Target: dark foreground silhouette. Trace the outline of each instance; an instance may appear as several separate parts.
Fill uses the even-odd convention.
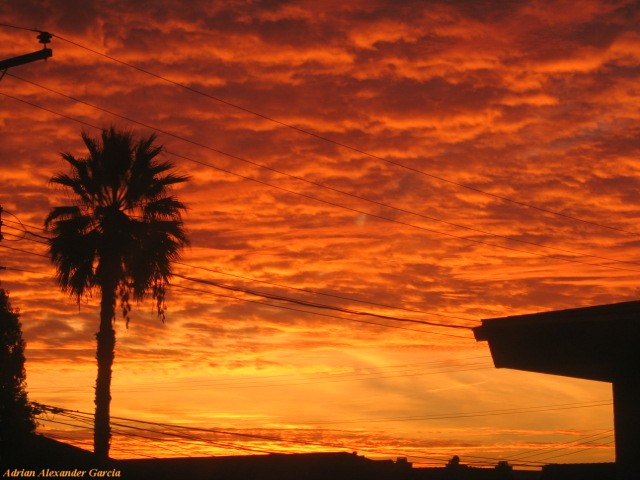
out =
[[[93,453],[40,435],[35,435],[28,440],[0,453],[0,478],[7,478],[119,478],[133,480],[295,480],[615,480],[615,464],[548,465],[541,471],[529,471],[515,470],[503,463],[493,468],[476,468],[453,462],[441,467],[417,468],[402,458],[395,460],[373,460],[353,453],[339,452],[296,454],[274,454],[218,457],[114,460],[100,461]]]

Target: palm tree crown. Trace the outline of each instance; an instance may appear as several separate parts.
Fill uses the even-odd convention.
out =
[[[97,336],[97,373],[95,400],[94,452],[100,460],[107,459],[110,445],[110,389],[115,348],[115,333],[113,326],[117,299],[128,322],[131,296],[137,302],[150,293],[156,301],[158,314],[164,319],[164,299],[173,261],[177,259],[182,248],[188,243],[181,216],[186,207],[168,192],[171,187],[189,178],[172,173],[173,164],[158,158],[163,148],[155,145],[155,135],[137,139],[129,132],[116,131],[113,127],[103,131],[100,140],[95,140],[83,132],[82,137],[88,150],[88,157],[79,159],[68,153],[61,155],[71,166],[71,174],[57,174],[50,180],[71,193],[74,205],[54,207],[45,220],[45,226],[51,235],[48,251],[57,271],[57,280],[62,289],[79,299],[97,288],[100,292],[100,322]]]
[[[71,165],[71,174],[56,174],[50,182],[63,186],[74,194],[74,205],[54,207],[44,222],[53,236],[50,242],[50,256],[57,269],[57,280],[63,290],[79,298],[94,288],[114,282],[126,316],[130,308],[128,299],[141,300],[149,291],[157,302],[158,313],[163,316],[165,287],[171,274],[171,263],[178,258],[181,248],[188,244],[181,217],[184,205],[168,193],[170,186],[186,181],[189,177],[172,174],[173,163],[157,159],[163,148],[155,145],[155,135],[136,140],[131,132],[120,132],[112,128],[102,131],[101,143],[82,132],[82,137],[90,155],[83,159],[76,159],[70,152],[61,155]]]

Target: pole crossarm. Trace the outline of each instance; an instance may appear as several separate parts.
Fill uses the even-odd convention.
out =
[[[10,68],[39,60],[43,60],[52,57],[52,50],[48,48],[43,48],[43,49],[30,53],[14,57],[4,60],[0,60],[0,71],[5,71]]]

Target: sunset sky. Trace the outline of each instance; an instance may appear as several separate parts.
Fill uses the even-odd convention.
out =
[[[494,368],[486,342],[476,342],[470,329],[486,318],[636,300],[640,291],[640,159],[638,155],[640,123],[640,5],[635,0],[527,1],[145,1],[10,0],[0,3],[0,60],[41,49],[33,29],[52,32],[52,59],[10,69],[0,82],[0,204],[3,208],[0,281],[21,313],[26,348],[28,394],[34,402],[92,413],[99,295],[78,302],[59,291],[46,251],[43,221],[52,207],[72,202],[48,180],[67,168],[59,153],[86,154],[79,133],[97,134],[110,124],[145,135],[155,132],[178,171],[192,178],[174,191],[189,208],[184,218],[191,244],[175,268],[164,324],[154,315],[152,301],[135,306],[128,329],[118,316],[111,415],[150,423],[118,420],[111,452],[114,457],[240,454],[274,451],[355,451],[373,458],[405,456],[420,464],[442,464],[454,455],[471,464],[571,462],[613,461],[614,453],[610,384]],[[47,414],[38,431],[89,448],[92,434],[85,415]],[[203,430],[170,429],[165,423]]]

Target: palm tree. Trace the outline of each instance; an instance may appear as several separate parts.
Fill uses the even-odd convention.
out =
[[[178,259],[182,248],[188,244],[181,216],[186,207],[169,192],[173,185],[186,181],[188,177],[175,174],[173,163],[158,159],[163,147],[155,145],[156,135],[138,138],[133,133],[112,128],[102,131],[101,138],[95,139],[83,132],[82,137],[88,151],[86,158],[77,158],[68,152],[61,155],[71,168],[70,174],[59,173],[51,178],[52,183],[61,186],[73,196],[73,205],[54,207],[45,220],[45,227],[50,234],[49,255],[57,270],[56,278],[62,290],[79,299],[94,291],[100,291],[100,322],[97,336],[97,360],[98,368],[95,395],[94,452],[98,459],[108,459],[110,440],[110,412],[112,367],[115,353],[115,337],[114,324],[117,301],[128,324],[128,315],[131,309],[130,300],[140,301],[150,294],[155,301],[158,314],[164,322],[165,293],[172,271],[172,262]]]

